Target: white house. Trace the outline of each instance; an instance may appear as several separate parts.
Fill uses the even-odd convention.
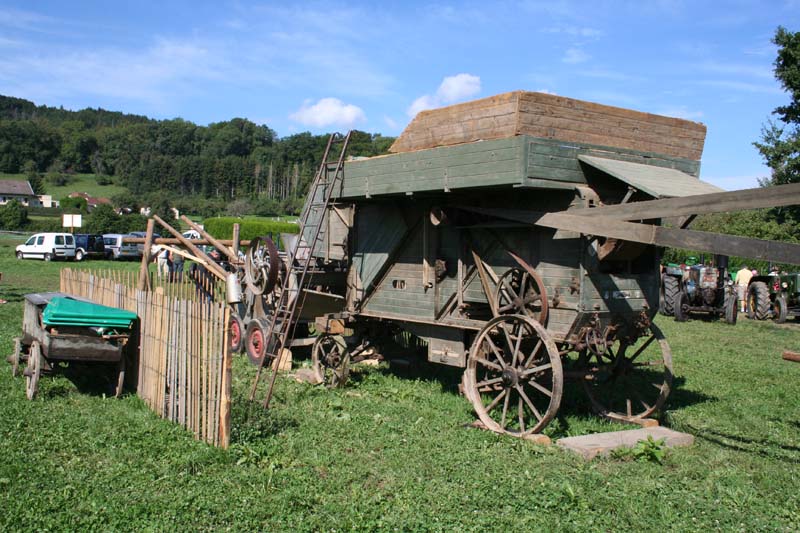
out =
[[[38,197],[34,192],[28,181],[12,180],[0,180],[0,205],[5,205],[12,200],[16,200],[24,206],[40,207],[42,204]]]

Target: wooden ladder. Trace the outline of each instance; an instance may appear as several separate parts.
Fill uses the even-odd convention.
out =
[[[342,183],[345,158],[352,131],[343,136],[337,132],[330,136],[319,168],[310,187],[307,200],[299,222],[300,229],[296,244],[289,254],[286,274],[282,281],[280,294],[273,313],[270,317],[265,340],[266,346],[264,355],[259,364],[250,395],[250,401],[254,400],[265,363],[268,359],[273,361],[270,380],[266,397],[264,401],[264,408],[268,408],[273,392],[282,350],[290,344],[293,330],[293,320],[296,316],[310,267],[315,261],[312,255],[317,243],[321,242],[322,228],[327,210],[334,192]],[[329,160],[331,153],[339,148],[338,159]]]

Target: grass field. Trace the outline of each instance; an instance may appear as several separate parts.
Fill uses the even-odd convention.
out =
[[[62,186],[55,186],[46,182],[45,185],[46,194],[51,195],[56,201],[68,196],[72,192],[83,192],[88,194],[93,197],[97,197],[110,198],[115,195],[127,191],[127,188],[117,185],[98,185],[94,174],[74,174],[69,184]],[[26,180],[25,174],[8,174],[0,173],[0,179],[7,179]]]
[[[469,404],[455,393],[459,374],[438,367],[399,373],[384,367],[359,369],[346,389],[327,391],[281,378],[272,409],[268,414],[244,401],[255,370],[239,357],[235,362],[232,447],[225,452],[194,441],[187,432],[156,417],[135,395],[118,400],[102,396],[107,383],[77,384],[63,377],[45,377],[35,402],[25,400],[23,380],[12,380],[9,365],[0,363],[0,529],[4,531],[60,530],[147,531],[220,530],[314,531],[343,530],[457,531],[618,530],[655,531],[689,530],[792,531],[800,530],[800,407],[800,364],[781,361],[780,352],[789,346],[800,350],[800,326],[742,321],[734,327],[697,320],[684,324],[658,319],[673,348],[677,390],[671,395],[661,423],[696,436],[694,447],[670,450],[661,464],[625,456],[586,461],[562,451],[469,428],[474,419]],[[1,295],[10,302],[0,307],[0,353],[11,353],[12,338],[20,332],[23,293],[57,288],[59,264],[12,259],[12,237],[0,238]],[[552,438],[621,428],[588,414],[581,395],[568,395],[560,417],[546,429]],[[84,265],[136,269],[137,263],[98,263]]]

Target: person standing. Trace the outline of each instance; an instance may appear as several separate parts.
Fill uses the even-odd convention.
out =
[[[752,272],[747,265],[743,265],[739,271],[737,271],[735,279],[737,290],[737,294],[740,304],[740,312],[746,312],[747,310],[746,306],[747,300],[747,290],[750,282],[753,276]]]
[[[181,282],[182,280],[184,265],[184,257],[180,254],[171,251],[169,257],[171,265],[170,268],[170,282]]]
[[[163,277],[168,280],[170,271],[169,258],[169,250],[163,247],[159,252],[157,256],[157,267],[158,277],[161,278]]]

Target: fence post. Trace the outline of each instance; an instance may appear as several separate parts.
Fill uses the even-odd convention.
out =
[[[220,404],[219,437],[219,445],[223,448],[228,448],[230,442],[231,400],[232,362],[229,346],[228,331],[228,325],[230,318],[230,307],[225,304],[223,318],[223,353],[222,376]]]
[[[149,290],[149,285],[148,266],[150,262],[154,228],[155,221],[151,218],[147,222],[146,234],[141,265],[140,268],[138,284],[137,288],[140,290]]]

